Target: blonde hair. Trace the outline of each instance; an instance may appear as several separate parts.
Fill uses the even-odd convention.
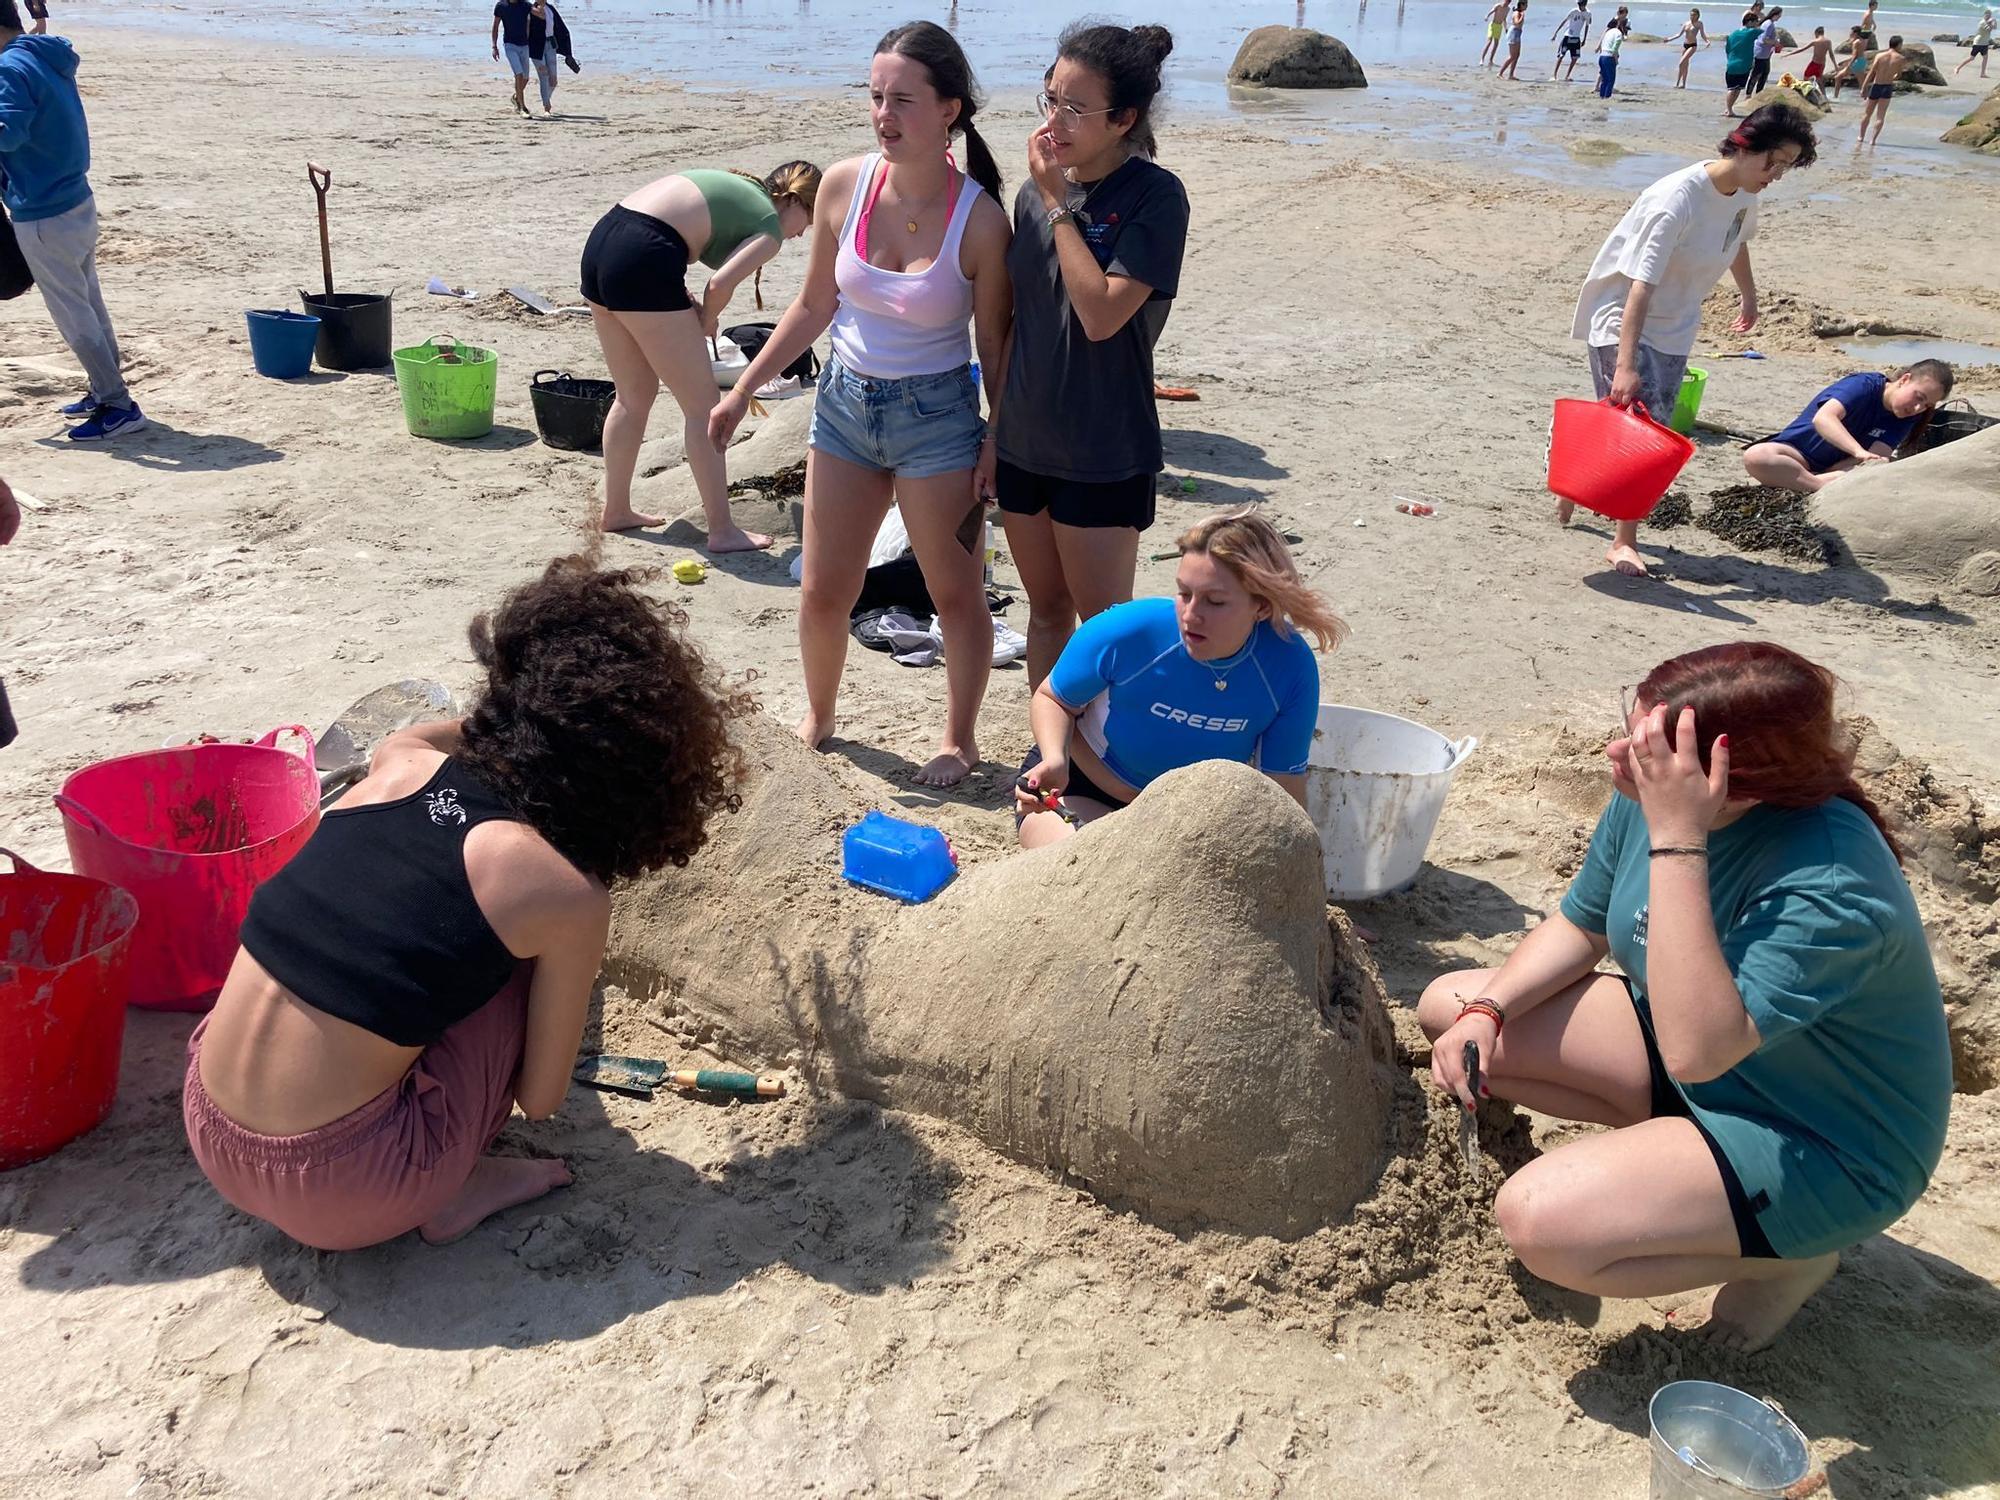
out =
[[[755,184],[772,200],[774,207],[782,209],[784,200],[789,199],[798,203],[811,219],[815,212],[817,195],[823,176],[821,169],[805,160],[794,160],[782,164],[763,178],[742,169],[728,169],[735,175]],[[756,308],[761,311],[765,305],[761,297],[761,265],[752,280]]]
[[[1302,584],[1285,538],[1268,520],[1248,510],[1203,519],[1183,532],[1176,542],[1181,555],[1200,552],[1225,566],[1245,589],[1270,607],[1272,623],[1282,636],[1297,628],[1314,637],[1319,650],[1335,650],[1350,630],[1322,595]]]

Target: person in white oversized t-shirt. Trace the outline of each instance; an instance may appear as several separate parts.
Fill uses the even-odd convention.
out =
[[[1551,76],[1552,80],[1560,72],[1566,59],[1569,70],[1565,80],[1573,74],[1592,23],[1587,0],[1576,0],[1576,5],[1552,33],[1551,39],[1561,38],[1556,64]]]
[[[1699,329],[1703,301],[1726,269],[1734,278],[1742,301],[1731,331],[1746,334],[1760,316],[1748,245],[1755,228],[1757,195],[1795,166],[1811,165],[1817,150],[1812,128],[1802,115],[1780,104],[1752,111],[1720,145],[1721,158],[1695,164],[1649,185],[1619,222],[1594,259],[1575,310],[1572,337],[1586,340],[1597,396],[1624,408],[1638,405],[1662,424],[1670,418]],[[1637,522],[1621,521],[1606,559],[1622,574],[1643,577],[1647,571],[1636,549]],[[1558,520],[1566,525],[1573,508],[1566,500],[1558,506]]]

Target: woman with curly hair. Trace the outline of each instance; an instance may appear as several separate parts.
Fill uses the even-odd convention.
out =
[[[1464,1064],[1468,1046],[1484,1061],[1486,1092],[1550,1115],[1612,1127],[1547,1151],[1508,1178],[1494,1204],[1500,1226],[1527,1271],[1564,1287],[1602,1297],[1650,1297],[1713,1286],[1711,1330],[1726,1344],[1751,1350],[1771,1340],[1836,1269],[1840,1251],[1895,1223],[1921,1195],[1942,1153],[1953,1083],[1946,1018],[1922,923],[1890,828],[1853,775],[1854,745],[1836,718],[1833,674],[1777,644],[1739,641],[1669,659],[1620,697],[1618,727],[1606,750],[1614,791],[1560,910],[1536,927],[1498,969],[1448,974],[1431,984],[1418,1006],[1437,1084],[1469,1110],[1477,1104]]]
[[[1321,651],[1335,648],[1347,630],[1322,596],[1302,584],[1282,534],[1260,515],[1241,513],[1208,518],[1181,534],[1175,596],[1117,604],[1082,623],[1031,700],[1030,719],[1035,739],[1015,785],[1021,844],[1031,849],[1069,836],[1080,826],[1126,806],[1152,779],[1203,760],[1228,759],[1256,765],[1303,805],[1308,756],[1319,709],[1318,662],[1302,633],[1311,635]]]
[[[471,645],[488,678],[472,712],[461,721],[420,726],[388,737],[376,748],[368,775],[339,801],[296,857],[257,891],[241,933],[241,948],[215,1006],[190,1037],[183,1103],[190,1144],[205,1174],[229,1202],[311,1247],[349,1250],[417,1230],[433,1244],[458,1238],[491,1214],[571,1181],[563,1162],[484,1154],[516,1105],[532,1120],[553,1115],[566,1092],[607,939],[612,882],[689,860],[704,842],[707,818],[736,807],[740,762],[727,727],[750,706],[742,693],[720,688],[678,630],[680,616],[640,592],[641,573],[601,571],[583,556],[560,559],[472,624]]]

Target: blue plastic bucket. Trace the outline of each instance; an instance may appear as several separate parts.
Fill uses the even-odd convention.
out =
[[[320,327],[319,317],[285,310],[247,310],[246,316],[254,368],[259,375],[279,379],[298,379],[309,372]]]

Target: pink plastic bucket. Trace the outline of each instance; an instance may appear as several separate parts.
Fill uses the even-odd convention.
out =
[[[94,879],[42,872],[6,849],[0,851],[13,865],[12,874],[0,875],[0,1033],[7,1041],[0,1049],[0,1170],[36,1160],[96,1126],[110,1110],[115,1096],[125,1019],[131,938],[138,919],[137,904],[128,893]]]
[[[123,887],[139,902],[139,922],[132,943],[132,1004],[160,1009],[203,1010],[213,1002],[234,959],[238,933],[254,890],[302,847],[319,822],[318,787],[310,732],[295,725],[276,728],[255,744],[199,744],[120,757],[88,767],[70,777],[54,800],[62,812],[72,866],[78,873]],[[275,748],[277,738],[288,731],[304,742],[300,753]]]

